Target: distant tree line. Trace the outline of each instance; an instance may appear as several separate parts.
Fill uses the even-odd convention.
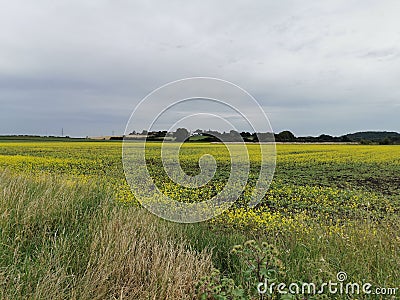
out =
[[[346,135],[352,140],[366,145],[371,144],[389,145],[394,144],[400,144],[400,134],[396,132],[378,131],[369,131],[367,132],[359,132]]]
[[[247,142],[270,142],[274,141],[279,142],[319,143],[340,143],[357,142],[361,144],[380,144],[384,145],[395,144],[400,144],[400,134],[395,132],[361,132],[339,136],[334,136],[322,134],[316,137],[312,136],[304,136],[297,137],[290,131],[286,130],[279,133],[265,132],[252,133],[250,132],[240,132],[233,130],[226,132],[221,132],[214,130],[204,130],[198,129],[192,132],[184,128],[177,128],[174,132],[160,131],[149,131],[144,130],[140,133],[134,132],[130,133],[128,137],[135,139],[145,139],[148,141],[158,141],[168,139],[172,141],[185,142],[238,142],[242,141]]]

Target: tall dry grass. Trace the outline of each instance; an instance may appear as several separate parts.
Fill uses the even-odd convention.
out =
[[[83,184],[54,176],[31,177],[1,172],[0,180],[0,299],[194,299],[194,287],[199,278],[209,272],[212,265],[210,254],[205,251],[198,253],[190,249],[182,236],[182,232],[176,225],[158,219],[140,208],[114,203],[110,191],[100,182]]]

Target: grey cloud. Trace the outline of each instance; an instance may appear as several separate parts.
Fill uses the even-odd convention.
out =
[[[51,1],[47,0],[31,2],[17,0],[3,3],[0,13],[0,133],[32,133],[45,134],[47,128],[64,126],[70,128],[70,135],[86,135],[107,133],[113,130],[122,132],[132,110],[139,101],[154,89],[170,81],[193,76],[210,76],[229,80],[243,87],[257,98],[270,116],[274,130],[290,129],[298,134],[341,133],[367,128],[372,129],[400,130],[398,119],[400,64],[399,56],[400,40],[399,1],[391,1],[266,1],[243,2],[235,1],[204,1],[187,4],[177,1]]]

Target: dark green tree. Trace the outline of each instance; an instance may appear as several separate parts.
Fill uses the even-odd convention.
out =
[[[177,142],[182,142],[186,140],[189,136],[189,131],[185,128],[178,128],[173,134],[173,136]]]
[[[276,141],[280,141],[285,142],[295,141],[296,139],[296,138],[292,132],[286,130],[279,133],[275,136]]]

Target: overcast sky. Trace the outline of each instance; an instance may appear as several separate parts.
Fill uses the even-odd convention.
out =
[[[215,77],[230,81],[244,88],[259,101],[269,118],[275,132],[288,129],[298,135],[341,134],[363,130],[377,130],[400,131],[400,1],[351,1],[288,1],[284,0],[234,1],[125,1],[79,0],[39,1],[0,0],[0,134],[61,134],[61,128],[70,136],[107,135],[113,133],[122,133],[132,111],[142,98],[163,84],[186,77],[201,76]]]

